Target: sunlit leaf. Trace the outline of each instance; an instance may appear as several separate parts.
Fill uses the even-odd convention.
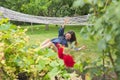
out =
[[[59,72],[58,68],[56,67],[54,67],[48,74],[50,78],[52,78],[56,76]]]
[[[76,0],[73,5],[73,7],[77,7],[81,6],[81,8],[84,4],[84,1],[82,0]]]
[[[52,61],[49,65],[53,67],[59,66],[59,63],[56,61]]]
[[[105,37],[106,41],[110,41],[111,39],[111,35],[110,34],[106,34]]]
[[[7,23],[9,24],[4,24],[0,25],[0,30],[8,30],[10,28],[11,24]]]

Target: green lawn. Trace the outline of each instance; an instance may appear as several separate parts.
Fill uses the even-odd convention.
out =
[[[58,32],[59,26],[50,25],[49,28],[49,30],[45,30],[45,25],[36,25],[32,26],[21,26],[25,28],[27,27],[28,28],[27,35],[31,36],[30,37],[30,44],[36,44],[34,43],[39,44],[42,42],[47,39],[51,39],[57,37],[58,36]],[[78,59],[80,57],[77,55],[81,55],[80,58],[81,56],[86,57],[86,54],[89,55],[87,57],[90,56],[88,57],[95,59],[93,58],[97,58],[98,53],[99,53],[97,49],[98,49],[97,46],[97,41],[87,40],[83,39],[81,36],[80,31],[82,27],[86,27],[84,26],[65,26],[65,32],[70,31],[68,30],[72,30],[76,32],[77,40],[79,44],[79,46],[86,45],[87,47],[87,49],[77,52],[73,52]],[[85,55],[82,54],[84,54],[85,52]]]

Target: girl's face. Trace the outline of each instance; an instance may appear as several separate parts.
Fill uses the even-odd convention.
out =
[[[65,37],[66,40],[70,40],[71,38],[71,34],[70,33],[66,33],[65,36]]]

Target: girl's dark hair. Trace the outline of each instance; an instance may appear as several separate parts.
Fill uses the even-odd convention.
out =
[[[69,40],[71,43],[75,41],[75,45],[77,45],[77,43],[76,36],[74,31],[70,31],[66,32],[71,34],[71,39]]]

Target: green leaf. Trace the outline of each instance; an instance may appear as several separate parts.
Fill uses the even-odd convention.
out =
[[[84,6],[84,1],[82,0],[77,0],[73,3],[73,7],[79,7],[80,5],[80,7]]]
[[[78,61],[74,66],[74,68],[80,71],[81,72],[83,72],[83,64]]]
[[[49,77],[52,78],[56,76],[59,72],[59,71],[57,67],[55,67],[49,72],[48,73]]]
[[[60,60],[59,58],[58,62],[60,66],[64,66],[64,64],[63,60]]]
[[[112,40],[111,39],[111,34],[106,34],[105,36],[105,40],[108,41]]]
[[[1,31],[4,30],[8,30],[10,28],[11,24],[9,23],[5,24],[0,25],[0,29]]]
[[[97,4],[98,0],[92,0],[91,3],[92,1],[94,5]]]
[[[37,69],[40,70],[44,69],[46,64],[46,61],[44,60],[40,60],[38,65],[36,65]]]
[[[106,43],[104,39],[101,39],[98,43],[98,48],[101,52],[102,51],[106,49]]]
[[[103,7],[104,6],[104,2],[100,0],[98,1],[98,5],[99,7]]]
[[[60,65],[56,62],[58,61],[53,61],[49,64],[52,68],[53,67],[59,66]]]

